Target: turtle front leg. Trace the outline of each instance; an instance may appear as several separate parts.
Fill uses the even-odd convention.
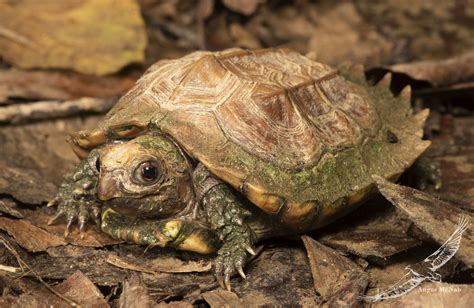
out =
[[[215,231],[203,225],[196,221],[192,221],[179,219],[159,220],[145,220],[122,215],[109,208],[102,212],[101,230],[114,238],[137,244],[162,247],[172,247],[179,250],[191,251],[203,254],[207,254],[216,252],[221,244]]]
[[[99,150],[97,149],[90,152],[86,159],[82,160],[74,172],[66,176],[64,181],[61,185],[55,198],[48,203],[48,206],[57,206],[57,210],[56,214],[47,224],[52,224],[62,217],[66,217],[66,223],[65,236],[68,236],[72,225],[76,222],[79,224],[79,230],[83,238],[86,224],[90,219],[94,220],[96,224],[100,225],[100,221],[101,205],[96,198],[96,189],[99,173]]]
[[[208,222],[210,223],[212,228],[216,230],[223,243],[222,247],[219,249],[215,264],[216,277],[221,287],[230,290],[230,279],[233,274],[238,273],[245,279],[245,275],[243,269],[247,260],[248,254],[255,255],[253,247],[256,241],[256,237],[253,231],[244,220],[252,214],[245,207],[228,185],[215,177],[210,173],[204,165],[199,164],[196,168],[193,174],[193,182],[198,201],[201,203]]]

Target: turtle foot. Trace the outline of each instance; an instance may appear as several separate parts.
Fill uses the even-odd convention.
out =
[[[243,269],[247,261],[248,255],[255,255],[255,252],[248,237],[236,237],[225,243],[218,252],[218,255],[215,261],[215,274],[218,282],[221,287],[230,291],[231,287],[230,280],[232,276],[238,273],[242,278],[247,279]]]
[[[55,198],[48,203],[48,207],[53,206],[57,206],[57,210],[55,216],[49,220],[48,224],[53,224],[61,218],[66,217],[66,228],[64,234],[65,238],[69,235],[72,225],[77,222],[81,234],[81,238],[84,237],[85,228],[87,223],[91,220],[100,225],[101,204],[96,200],[96,186],[98,178],[98,171],[96,167],[96,163],[98,156],[98,151],[93,151],[86,160],[82,161],[74,173],[66,177],[64,182],[61,185]]]

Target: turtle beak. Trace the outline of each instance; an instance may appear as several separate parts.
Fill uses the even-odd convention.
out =
[[[104,201],[109,200],[115,197],[117,192],[119,192],[119,186],[117,182],[112,176],[108,175],[102,175],[104,176],[100,176],[98,184],[97,193],[99,200],[100,200]]]

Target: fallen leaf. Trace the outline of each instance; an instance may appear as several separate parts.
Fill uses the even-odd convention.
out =
[[[306,253],[302,247],[290,246],[285,246],[281,241],[274,247],[266,247],[257,258],[253,260],[244,268],[247,278],[245,279],[238,277],[231,280],[232,291],[241,299],[244,307],[278,307],[282,306],[287,307],[318,307],[323,301],[322,297],[317,294],[314,285],[310,267]]]
[[[472,215],[468,212],[464,211],[448,203],[435,198],[423,192],[407,187],[392,183],[378,176],[373,176],[379,190],[388,200],[409,217],[415,224],[419,228],[429,235],[440,245],[444,244],[456,229],[461,216],[465,216],[469,221],[473,222]],[[457,258],[462,261],[467,265],[474,266],[474,234],[471,227],[466,230],[462,236],[461,244],[455,256]]]
[[[343,218],[338,223],[328,226],[323,233],[315,234],[316,239],[323,244],[343,252],[352,254],[369,260],[380,265],[385,265],[388,261],[390,257],[399,253],[420,245],[420,240],[412,238],[408,233],[411,223],[410,221],[403,217],[385,200],[379,198],[372,200],[350,215]]]
[[[8,198],[2,198],[4,199],[0,199],[0,212],[2,212],[10,215],[17,218],[24,218],[24,215],[21,213],[16,209],[15,208],[17,204],[12,200]]]
[[[142,282],[139,275],[135,272],[131,272],[130,276],[123,284],[123,289],[119,299],[118,306],[119,308],[134,307],[138,308],[141,307],[151,307],[155,303],[149,295],[146,285]]]
[[[242,306],[242,302],[241,302],[236,294],[230,291],[219,289],[215,290],[203,293],[202,296],[206,302],[210,305],[211,308],[226,307],[235,307]]]
[[[332,297],[340,292],[344,293],[354,289],[361,291],[364,289],[368,282],[367,276],[359,266],[333,249],[319,243],[307,235],[301,237],[306,248],[313,277],[314,285],[317,292],[327,299]],[[347,285],[358,281],[357,287]],[[335,297],[339,298],[344,295],[340,294]]]
[[[65,245],[66,243],[63,238],[59,237],[33,225],[29,222],[25,220],[16,220],[3,217],[0,217],[0,229],[4,230],[9,234],[14,237],[18,244],[29,251],[34,252],[45,251],[47,248],[56,246]]]
[[[433,60],[396,64],[389,66],[373,68],[367,73],[382,76],[388,72],[395,73],[394,78],[400,78],[403,76],[408,76],[410,78],[414,81],[423,81],[427,82],[434,87],[440,87],[469,82],[474,81],[474,51],[472,51],[455,57],[443,60]],[[401,74],[401,76],[397,76],[397,74]]]
[[[78,271],[64,281],[53,288],[64,296],[72,300],[80,305],[84,307],[94,307],[99,308],[106,307],[110,307],[105,299],[103,295],[95,285],[91,282],[89,278],[79,271]]]
[[[359,297],[365,290],[368,284],[368,278],[366,273],[357,271],[355,272],[350,272],[346,278],[345,283],[339,288],[329,297],[327,301],[322,307],[339,307],[343,306],[348,307],[357,307],[360,301]]]
[[[144,61],[144,50],[146,46],[146,33],[138,4],[132,0],[124,0],[118,1],[108,0],[96,1],[92,0],[82,1],[56,1],[40,2],[32,0],[17,2],[0,2],[0,54],[4,60],[24,69],[37,68],[53,68],[72,69],[81,73],[102,75],[116,72],[126,65],[135,62]]]

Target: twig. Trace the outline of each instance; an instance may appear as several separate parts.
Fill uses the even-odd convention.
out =
[[[3,236],[0,236],[0,243],[2,243],[12,255],[16,258],[18,263],[23,271],[25,271],[24,268],[26,268],[32,273],[34,277],[40,281],[48,290],[63,300],[71,306],[75,307],[79,307],[81,306],[74,301],[66,297],[57,291],[48,284],[23,260],[15,249],[16,248],[12,247],[10,243],[3,238]]]
[[[0,123],[14,123],[12,124],[22,123],[33,120],[42,120],[52,118],[64,117],[74,115],[81,113],[103,113],[109,110],[116,101],[113,99],[108,99],[90,98],[86,97],[80,99],[62,102],[60,101],[42,101],[33,103],[9,105],[0,108]]]
[[[21,268],[17,268],[15,267],[3,265],[0,264],[0,270],[1,270],[14,273],[21,271]]]

